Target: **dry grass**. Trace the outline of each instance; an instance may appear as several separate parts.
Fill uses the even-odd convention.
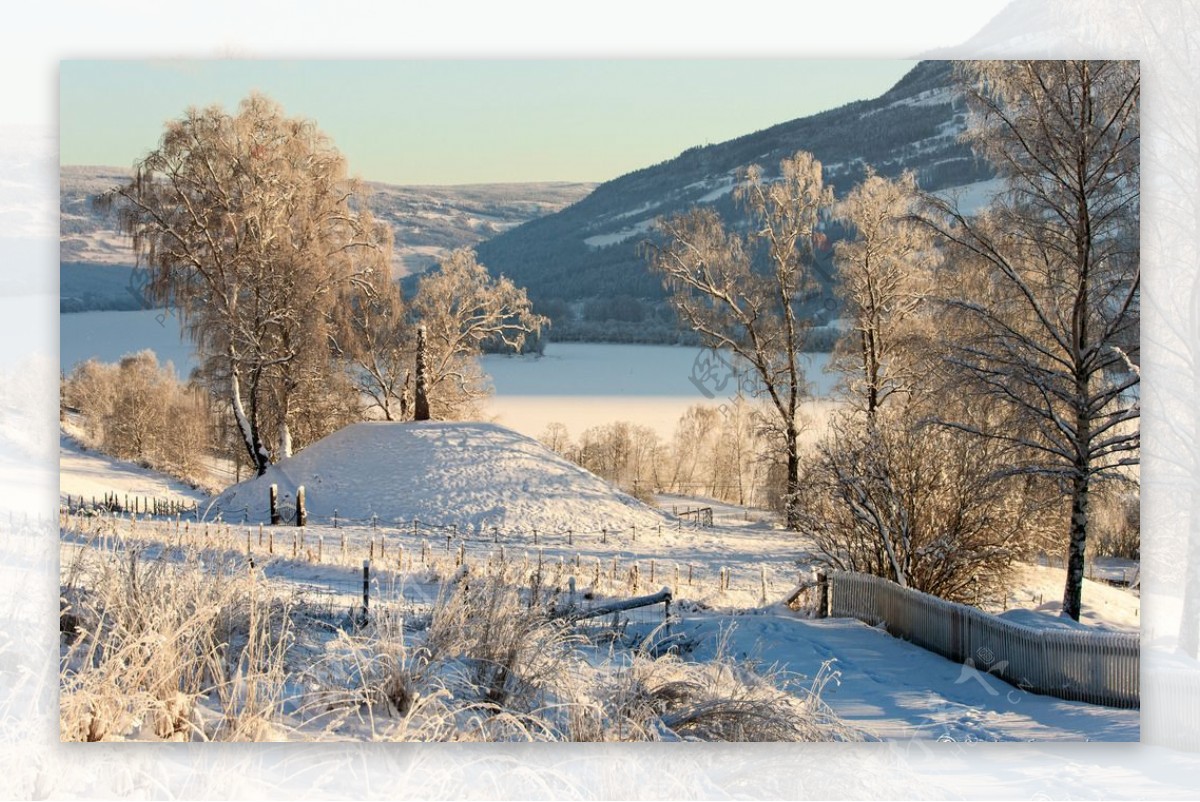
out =
[[[107,548],[79,547],[63,566],[60,680],[60,737],[64,740],[95,741],[134,738],[178,740],[237,739],[257,740],[267,737],[277,713],[288,634],[288,612],[269,596],[262,580],[237,561],[206,563],[193,548],[146,559],[133,544]],[[225,716],[215,721],[204,720],[197,709],[200,700],[214,701]]]
[[[216,557],[192,538],[139,553],[138,541],[112,530],[98,532],[90,543],[64,547],[60,724],[63,740],[216,740],[339,739],[403,741],[851,740],[855,736],[820,702],[820,683],[796,689],[780,671],[763,673],[723,656],[704,662],[590,642],[552,613],[555,593],[549,584],[532,578],[528,564],[493,562],[476,574],[463,570],[444,581],[431,614],[404,613],[400,608],[374,609],[366,626],[319,624],[277,594],[285,586],[266,582],[239,557]]]
[[[364,721],[375,740],[418,740],[644,741],[648,740],[787,741],[858,740],[858,734],[841,722],[819,698],[828,672],[806,687],[794,688],[782,671],[760,673],[723,655],[710,662],[691,662],[674,655],[653,656],[646,650],[602,652],[528,600],[504,574],[461,581],[437,606],[422,639],[406,638],[401,620],[384,619],[357,636],[341,635],[326,665],[354,666],[351,671],[326,672],[326,705],[341,700],[343,723],[348,713]]]

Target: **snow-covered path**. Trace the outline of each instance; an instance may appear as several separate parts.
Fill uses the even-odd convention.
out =
[[[982,661],[975,667],[960,665],[852,619],[804,620],[788,612],[769,612],[732,618],[733,630],[725,632],[726,647],[734,656],[814,678],[827,660],[839,674],[839,682],[827,684],[822,697],[840,716],[877,738],[889,740],[1018,741],[1092,740],[1137,741],[1139,737],[1139,712],[1072,702],[1026,692],[987,674]],[[686,618],[683,627],[701,641],[696,654],[701,660],[712,653],[732,619],[698,616]],[[1003,660],[1003,655],[994,655],[993,661]]]

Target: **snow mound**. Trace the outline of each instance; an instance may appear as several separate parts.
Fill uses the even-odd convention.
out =
[[[621,492],[594,475],[560,457],[535,440],[493,423],[424,423],[363,422],[347,426],[271,467],[264,475],[230,487],[215,500],[209,515],[221,514],[227,521],[268,521],[270,484],[277,484],[282,502],[293,504],[298,487],[304,485],[310,524],[327,523],[336,513],[341,523],[368,522],[375,515],[381,524],[409,524],[414,519],[435,526],[457,525],[459,532],[488,532],[494,527],[504,532],[537,530],[541,532],[624,530],[632,526],[651,528],[671,522],[665,515]]]

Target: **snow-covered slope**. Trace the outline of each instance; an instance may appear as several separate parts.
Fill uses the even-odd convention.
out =
[[[65,500],[66,495],[87,499],[102,498],[107,494],[115,494],[120,498],[137,496],[151,499],[177,501],[185,504],[198,503],[202,508],[208,499],[206,494],[168,476],[84,447],[67,433],[60,431],[59,465],[60,473],[60,499]]]
[[[267,521],[270,484],[278,484],[281,500],[292,502],[299,486],[305,486],[307,507],[312,523],[333,519],[365,521],[377,515],[380,523],[406,523],[414,520],[437,526],[456,525],[461,532],[536,530],[541,532],[623,530],[634,525],[647,531],[669,521],[660,513],[615,489],[611,485],[554,454],[535,440],[492,423],[407,423],[363,422],[346,427],[271,467],[264,476],[235,485],[216,498],[212,513],[220,512],[228,520]]]

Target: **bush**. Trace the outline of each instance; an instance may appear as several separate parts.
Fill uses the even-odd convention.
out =
[[[1032,551],[1039,519],[1022,490],[1023,480],[995,478],[1004,458],[995,445],[972,440],[943,429],[914,426],[903,420],[881,418],[875,430],[855,428],[843,420],[834,424],[801,478],[802,531],[812,532],[822,561],[831,567],[875,575],[898,581],[900,573],[909,587],[954,601],[974,604],[1002,592],[1012,564]]]

